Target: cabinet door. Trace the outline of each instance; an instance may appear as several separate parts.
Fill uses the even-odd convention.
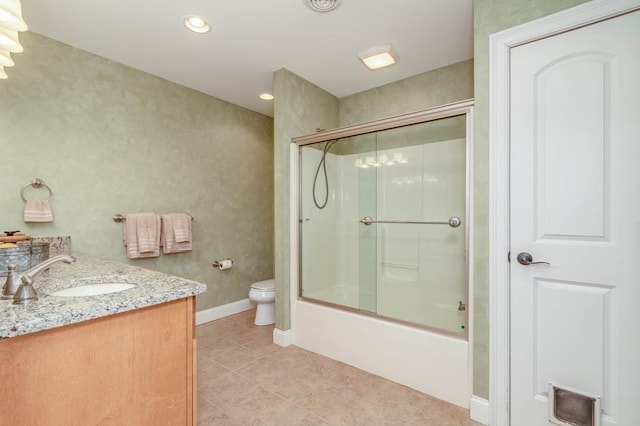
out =
[[[193,326],[193,301],[189,298],[81,323],[8,339],[0,341],[0,359],[9,361],[0,363],[2,395],[0,402],[0,424],[42,425],[47,424],[81,425],[94,424],[139,424],[170,425],[193,424],[194,391]]]

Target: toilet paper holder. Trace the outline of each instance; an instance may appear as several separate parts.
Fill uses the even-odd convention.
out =
[[[227,258],[227,259],[219,261],[214,261],[212,264],[213,267],[222,270],[230,269],[233,265],[233,260],[229,258]]]

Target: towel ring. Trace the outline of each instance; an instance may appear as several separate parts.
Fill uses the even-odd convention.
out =
[[[24,195],[24,191],[30,186],[36,189],[40,189],[42,188],[46,189],[49,193],[49,198],[46,200],[50,200],[52,196],[52,191],[49,186],[46,185],[42,179],[38,178],[34,178],[34,180],[23,187],[20,193],[21,198],[24,202],[28,202],[27,201]]]

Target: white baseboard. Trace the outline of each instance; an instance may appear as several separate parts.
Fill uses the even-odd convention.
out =
[[[290,329],[285,331],[275,328],[274,327],[273,336],[273,343],[283,347],[290,346],[293,342],[293,335]]]
[[[255,308],[248,298],[237,301],[196,312],[196,325],[200,325],[212,321],[242,312]]]
[[[471,419],[475,421],[484,425],[489,425],[490,410],[489,401],[485,399],[472,395],[470,402],[470,415]]]

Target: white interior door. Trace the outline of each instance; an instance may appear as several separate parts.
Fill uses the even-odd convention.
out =
[[[548,382],[584,393],[601,397],[602,425],[640,426],[640,275],[638,265],[640,258],[640,12],[637,11],[511,49],[510,163],[511,259],[510,343],[511,425],[522,426],[548,424]],[[523,265],[516,260],[518,253],[530,253],[533,260],[551,263]]]

